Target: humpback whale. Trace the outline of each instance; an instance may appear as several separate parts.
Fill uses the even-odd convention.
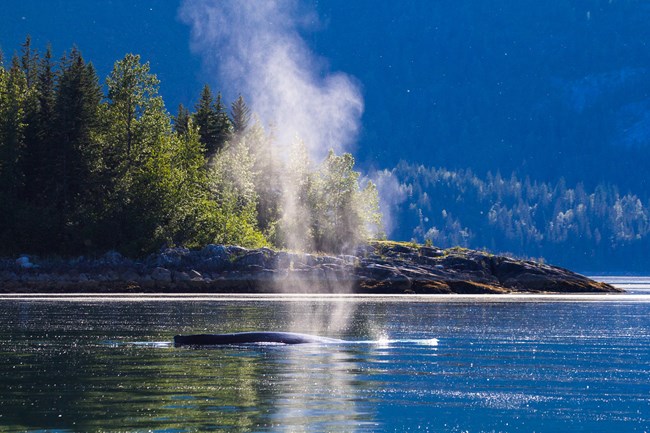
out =
[[[340,343],[342,340],[335,339],[299,333],[263,331],[264,332],[248,332],[221,334],[176,335],[174,338],[174,345],[178,346],[228,345],[266,343],[299,344],[313,343],[324,344]]]

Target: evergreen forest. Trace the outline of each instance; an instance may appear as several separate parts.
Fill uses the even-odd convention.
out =
[[[380,172],[374,177],[383,197],[392,197],[390,209],[386,209],[399,224],[393,231],[393,236],[446,247],[459,246],[482,249],[522,257],[544,259],[551,263],[588,272],[645,272],[650,262],[650,218],[649,197],[621,190],[615,184],[599,183],[592,189],[580,183],[571,185],[562,178],[556,182],[542,182],[511,174],[507,176],[491,173],[481,176],[469,170],[451,170],[444,168],[431,168],[403,162],[393,169]]]
[[[289,152],[277,152],[272,132],[266,130],[241,96],[229,104],[206,84],[194,107],[179,106],[175,117],[168,112],[159,91],[159,80],[138,55],[128,54],[117,62],[103,83],[92,66],[75,47],[56,61],[50,48],[40,53],[27,38],[20,51],[9,60],[0,54],[0,255],[26,253],[71,256],[116,250],[131,256],[141,256],[168,246],[198,247],[211,243],[236,244],[248,247],[270,246],[308,251],[347,252],[363,241],[382,233],[377,190],[373,183],[360,177],[351,154],[336,155],[332,150],[323,161],[313,161],[299,138],[285,147]]]
[[[34,254],[71,256],[101,254],[111,249],[136,258],[169,246],[196,248],[212,243],[326,252],[349,252],[368,239],[384,236],[383,222],[391,238],[430,243],[440,247],[460,246],[535,258],[584,271],[644,271],[649,263],[650,237],[650,197],[603,182],[543,181],[516,173],[477,173],[467,169],[432,168],[406,162],[374,174],[371,181],[355,171],[353,155],[330,152],[324,160],[315,161],[300,138],[291,143],[277,143],[271,128],[265,128],[241,96],[230,102],[206,85],[192,107],[178,106],[175,116],[169,113],[159,92],[159,80],[138,55],[129,54],[116,62],[110,75],[102,80],[76,47],[56,61],[50,49],[38,52],[28,37],[18,53],[7,59],[0,54],[0,255]]]

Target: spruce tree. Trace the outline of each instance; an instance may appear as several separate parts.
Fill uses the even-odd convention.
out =
[[[213,110],[216,114],[216,147],[213,151],[215,153],[221,149],[227,141],[229,141],[233,133],[233,126],[226,110],[225,106],[222,102],[222,96],[219,91],[213,105]]]
[[[98,152],[96,138],[100,120],[100,105],[102,94],[97,75],[92,64],[87,64],[78,50],[74,47],[69,56],[64,58],[58,82],[58,90],[54,102],[53,121],[55,126],[49,151],[51,163],[50,179],[51,189],[48,194],[56,208],[61,246],[65,249],[79,241],[77,237],[85,224],[83,214],[90,212],[84,205],[91,195],[94,185],[93,178],[93,167],[96,162]],[[46,72],[41,77],[47,87],[48,76]]]
[[[213,96],[210,87],[206,84],[202,90],[200,98],[195,108],[194,121],[199,130],[200,140],[208,151],[209,152],[216,147],[216,116],[212,109]]]
[[[248,128],[251,117],[250,109],[245,102],[243,96],[239,95],[236,101],[232,103],[231,108],[231,116],[233,128],[235,134],[240,134],[246,131],[247,127]]]
[[[177,115],[174,119],[174,129],[179,136],[184,136],[189,133],[190,121],[191,117],[188,109],[181,103],[178,107]]]
[[[232,133],[232,126],[221,100],[221,96],[220,92],[215,99],[209,86],[205,85],[202,91],[200,99],[196,106],[196,111],[194,115],[194,121],[199,129],[200,139],[205,147],[207,156],[212,157],[222,148]]]
[[[14,55],[11,68],[3,73],[3,87],[0,91],[0,96],[2,100],[0,110],[0,190],[15,198],[21,193],[24,183],[24,174],[21,170],[21,162],[24,158],[25,102],[28,96],[27,82],[24,73],[21,68],[18,58]]]
[[[23,194],[25,177],[22,169],[25,153],[24,131],[25,127],[25,102],[28,96],[27,82],[18,58],[14,56],[9,70],[0,69],[0,250],[20,247],[24,244],[21,238],[23,231],[20,215],[24,206]]]
[[[55,98],[56,98],[54,65],[52,59],[51,47],[48,47],[46,53],[39,63],[37,73],[36,81],[32,87],[33,92],[32,103],[27,111],[26,144],[26,158],[25,162],[26,184],[26,198],[33,204],[44,204],[49,202],[50,197],[47,197],[47,190],[52,187],[51,178],[52,168],[54,140],[55,132],[54,114]]]
[[[31,36],[27,35],[25,42],[20,46],[22,47],[21,66],[26,78],[27,86],[30,88],[35,85],[36,85],[37,81],[39,65],[38,52],[32,49],[31,42]]]
[[[27,35],[25,41],[21,46],[21,55],[20,62],[26,81],[28,90],[24,105],[24,119],[25,123],[24,136],[25,147],[22,162],[22,171],[25,177],[25,194],[24,198],[28,201],[32,199],[33,192],[29,189],[35,170],[37,170],[40,162],[37,156],[34,152],[39,145],[38,141],[36,124],[38,123],[39,111],[39,100],[37,87],[40,64],[38,51],[32,48],[31,36]]]

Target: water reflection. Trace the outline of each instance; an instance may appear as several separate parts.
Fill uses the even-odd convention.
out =
[[[285,309],[264,308],[256,303],[245,305],[228,303],[171,305],[77,304],[20,303],[3,305],[8,320],[1,336],[0,349],[11,371],[4,371],[12,378],[0,386],[3,395],[12,395],[11,399],[3,402],[2,424],[50,429],[93,430],[107,429],[107,424],[147,430],[154,422],[160,429],[210,429],[216,426],[228,426],[229,432],[271,429],[280,424],[294,431],[306,431],[319,425],[340,431],[355,431],[355,425],[374,419],[371,410],[359,406],[356,395],[358,388],[371,389],[377,386],[358,377],[358,361],[368,349],[351,344],[333,349],[315,345],[292,346],[267,345],[205,349],[176,349],[166,343],[175,332],[230,332],[261,329],[288,329],[333,336],[354,333],[350,325],[340,326],[343,320],[361,325],[363,319],[355,316],[356,307],[333,306],[331,316],[326,305],[297,306],[289,303]]]
[[[0,362],[0,423],[3,431],[51,430],[74,431],[163,431],[201,431],[219,429],[229,431],[400,431],[422,429],[436,431],[642,431],[650,422],[647,408],[650,401],[650,303],[504,302],[465,303],[360,301],[350,302],[316,300],[280,302],[219,300],[179,302],[45,302],[1,301]],[[256,330],[289,330],[345,339],[347,343],[332,345],[254,345],[196,349],[171,347],[172,336],[179,333],[251,331]]]

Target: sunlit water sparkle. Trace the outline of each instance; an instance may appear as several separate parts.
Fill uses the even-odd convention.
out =
[[[650,280],[618,277],[614,282],[631,289],[632,294],[557,296],[448,296],[426,297],[394,296],[283,296],[127,295],[2,295],[0,338],[0,431],[20,431],[310,431],[552,432],[561,431],[610,432],[650,432],[650,293]],[[244,345],[198,349],[173,347],[174,334],[278,330],[311,333],[344,340],[341,344],[271,345]]]

